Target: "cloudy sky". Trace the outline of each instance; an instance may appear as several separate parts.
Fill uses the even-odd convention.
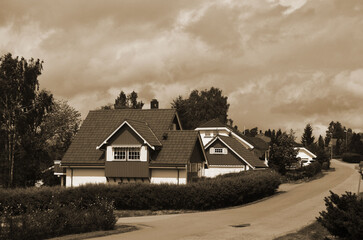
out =
[[[40,79],[40,87],[51,91],[56,98],[66,100],[85,117],[88,111],[112,102],[120,91],[130,92],[135,90],[146,104],[143,108],[148,108],[151,98],[158,98],[161,108],[169,108],[171,100],[180,95],[185,97],[194,89],[208,89],[212,86],[220,88],[228,98],[230,105],[229,116],[240,129],[258,127],[264,130],[271,128],[294,129],[299,136],[305,125],[311,123],[316,134],[324,133],[330,121],[338,121],[356,131],[363,131],[363,0],[294,0],[196,1],[145,0],[115,1],[60,1],[0,0],[0,55],[10,52],[14,55],[44,59],[44,69]]]

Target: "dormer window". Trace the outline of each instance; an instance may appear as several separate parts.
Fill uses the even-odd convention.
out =
[[[228,149],[226,148],[210,148],[210,154],[228,154]]]
[[[136,147],[114,147],[113,150],[113,159],[116,160],[126,161],[129,160],[131,161],[140,160],[140,148]]]
[[[205,134],[205,138],[211,138],[212,137],[211,132],[206,132]]]

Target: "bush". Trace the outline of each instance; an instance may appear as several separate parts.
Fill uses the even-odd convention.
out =
[[[87,204],[80,199],[76,199],[66,204],[62,203],[55,198],[45,205],[48,207],[36,208],[30,205],[24,206],[20,203],[16,207],[2,204],[2,211],[0,217],[0,239],[41,239],[70,234],[101,230],[106,230],[113,229],[116,223],[116,219],[113,213],[113,203],[103,198],[95,197],[92,204]],[[29,204],[34,203],[31,200]]]
[[[285,175],[286,179],[289,181],[296,181],[302,179],[315,177],[314,176],[321,172],[322,167],[319,162],[315,161],[317,162],[313,162],[307,166],[299,168],[300,169],[292,170],[288,171]]]
[[[310,178],[311,177],[312,177],[321,172],[321,168],[322,168],[321,164],[318,162],[313,162],[307,166],[301,168],[304,173],[305,171],[305,176]]]
[[[353,163],[360,163],[358,162],[363,161],[363,155],[362,155],[355,153],[345,153],[342,155],[342,159],[344,162]]]
[[[232,206],[242,204],[271,195],[276,191],[280,183],[279,175],[275,171],[266,170],[262,171],[249,171],[218,178],[209,179],[184,185],[160,184],[147,184],[143,183],[118,185],[87,185],[74,188],[54,188],[15,190],[0,190],[0,213],[3,209],[2,205],[11,208],[15,212],[19,212],[18,207],[19,202],[22,206],[22,211],[26,211],[29,205],[36,209],[48,209],[52,196],[61,204],[67,204],[82,199],[81,204],[88,206],[94,202],[95,196],[102,196],[114,202],[115,208],[121,210],[177,210],[181,209],[202,210],[213,209]]]
[[[344,239],[357,240],[363,239],[363,199],[357,197],[357,195],[347,192],[341,196],[339,196],[330,191],[331,195],[325,198],[326,211],[320,212],[320,216],[316,219],[333,235]]]
[[[322,168],[323,170],[327,170],[330,169],[330,162],[329,161],[327,162],[323,162],[322,164]]]

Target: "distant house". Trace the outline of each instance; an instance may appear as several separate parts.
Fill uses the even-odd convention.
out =
[[[119,184],[133,182],[165,183],[184,184],[196,177],[201,177],[204,173],[207,160],[202,141],[198,131],[183,131],[175,109],[158,109],[156,104],[152,104],[155,108],[146,110],[136,109],[123,109],[90,111],[75,138],[57,168],[57,174],[62,177],[65,186],[77,186],[89,183],[98,183]]]
[[[214,119],[207,122],[195,129],[199,131],[203,142],[208,161],[208,167],[204,171],[204,176],[209,177],[214,177],[221,174],[266,168],[267,166],[264,162],[264,160],[259,160],[260,152],[254,151],[254,146],[242,136],[236,133],[234,129],[227,125],[222,123],[218,119]]]
[[[300,158],[300,165],[303,166],[307,166],[311,164],[311,163],[315,161],[316,160],[314,160],[317,156],[310,151],[304,147],[298,147],[300,146],[293,148],[296,150],[298,150],[297,156],[296,156],[299,160]]]

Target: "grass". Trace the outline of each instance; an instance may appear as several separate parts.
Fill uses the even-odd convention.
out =
[[[328,239],[332,237],[329,233],[319,222],[315,221],[315,222],[305,227],[294,233],[287,234],[287,235],[276,238],[273,240],[324,240]]]
[[[119,218],[126,217],[133,217],[146,216],[159,215],[174,214],[191,213],[196,212],[198,211],[188,210],[154,210],[156,211],[150,210],[114,210],[114,214]]]

